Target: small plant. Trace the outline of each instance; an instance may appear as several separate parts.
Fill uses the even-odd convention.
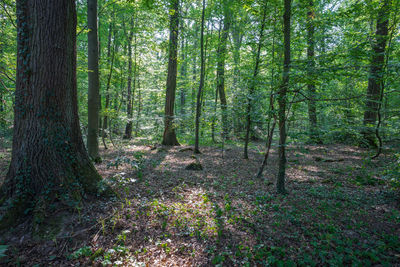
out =
[[[78,259],[78,258],[91,256],[92,252],[91,248],[89,246],[85,246],[81,248],[80,248],[74,252],[69,256],[69,258],[74,259]]]
[[[5,255],[7,254],[5,254],[8,249],[8,245],[0,245],[0,259],[7,256]]]

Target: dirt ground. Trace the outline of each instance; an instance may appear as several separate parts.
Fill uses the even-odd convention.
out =
[[[288,163],[286,183],[289,194],[284,196],[275,194],[275,178],[277,171],[277,154],[273,149],[262,179],[256,179],[255,175],[263,159],[263,144],[252,144],[248,160],[242,159],[242,148],[227,144],[224,150],[218,147],[202,147],[202,154],[194,156],[190,147],[168,147],[144,145],[137,140],[101,151],[103,162],[96,166],[101,175],[114,187],[118,197],[98,199],[88,198],[82,207],[65,217],[62,229],[52,241],[38,241],[31,237],[24,225],[11,229],[4,234],[0,245],[9,245],[5,257],[0,258],[4,265],[37,266],[213,266],[284,266],[308,266],[364,264],[369,265],[400,265],[400,214],[398,194],[392,191],[384,178],[383,171],[392,158],[392,154],[387,152],[376,160],[367,160],[367,150],[345,145],[294,145],[288,147]],[[0,154],[0,179],[4,179],[10,157],[10,149],[1,149]],[[201,163],[203,170],[186,170],[186,166],[197,161]]]

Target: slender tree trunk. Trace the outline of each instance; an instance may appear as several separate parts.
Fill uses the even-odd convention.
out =
[[[264,36],[264,32],[266,17],[266,12],[267,6],[265,2],[262,18],[259,35],[259,41],[256,54],[254,70],[253,75],[253,79],[250,86],[248,95],[247,99],[248,103],[247,102],[246,127],[246,132],[244,150],[244,159],[248,159],[248,149],[249,137],[251,125],[251,114],[252,98],[254,97],[254,93],[257,81],[257,75],[258,77],[260,59],[261,49],[263,42]]]
[[[235,134],[238,136],[241,130],[240,123],[240,101],[238,97],[238,91],[240,90],[239,85],[241,80],[240,77],[241,73],[240,68],[241,57],[240,59],[240,51],[244,34],[241,31],[242,23],[237,22],[233,24],[232,30],[233,50],[233,61],[234,59],[233,71],[234,75],[233,80],[233,87],[235,91],[233,103],[233,110],[235,111],[235,115],[233,119],[234,129]]]
[[[168,76],[167,77],[165,109],[164,130],[162,145],[175,146],[180,145],[176,137],[174,125],[174,113],[175,95],[176,89],[177,67],[177,58],[178,36],[179,12],[179,0],[171,0],[171,10],[174,10],[170,16],[170,26],[169,49]]]
[[[193,82],[191,100],[191,110],[192,116],[195,112],[196,96],[196,88],[197,82],[196,84],[197,76],[197,54],[195,53],[194,52],[193,57],[192,78]],[[193,51],[197,51],[198,29],[198,25],[196,28],[195,26],[194,42]]]
[[[223,28],[218,46],[217,53],[217,88],[219,92],[221,106],[222,114],[223,133],[223,137],[225,140],[228,136],[229,129],[228,128],[227,103],[225,91],[225,67],[226,49],[228,36],[231,22],[229,13],[228,6],[224,5],[224,15]]]
[[[107,58],[111,61],[109,63],[110,65],[109,74],[108,74],[106,87],[105,94],[105,113],[103,117],[103,123],[102,138],[105,149],[107,149],[106,142],[105,143],[106,132],[109,127],[108,122],[108,117],[107,113],[110,105],[110,92],[111,80],[113,72],[114,65],[115,53],[117,48],[117,44],[115,40],[115,36],[116,34],[114,29],[113,31],[113,26],[112,22],[111,22],[109,30],[110,30],[108,44]],[[114,36],[114,43],[112,49],[111,46],[111,32]]]
[[[199,130],[200,126],[201,106],[201,101],[202,91],[204,84],[205,69],[204,52],[204,31],[205,9],[205,0],[203,0],[202,15],[201,27],[200,46],[200,55],[201,65],[200,80],[199,89],[197,95],[196,115],[195,122],[195,146],[194,153],[200,153],[199,146]]]
[[[99,153],[98,133],[99,131],[99,112],[100,102],[99,104],[100,97],[99,90],[100,86],[99,77],[99,43],[98,39],[97,16],[97,0],[88,0],[87,3],[88,6],[87,11],[88,33],[88,104],[88,124],[87,147],[89,155],[94,162],[100,162],[101,160]]]
[[[311,142],[321,143],[318,132],[317,123],[316,100],[315,69],[315,40],[314,36],[315,28],[314,21],[315,17],[314,4],[314,0],[308,0],[307,26],[307,66],[307,84],[309,100],[308,103],[309,127],[309,133]]]
[[[187,43],[186,45],[187,40],[183,37],[183,34],[182,35],[181,33],[182,38],[181,45],[182,52],[182,56],[181,61],[182,59],[182,65],[180,70],[181,78],[180,98],[180,113],[182,117],[182,119],[185,114],[185,110],[186,94],[186,88],[187,70],[186,51]],[[182,33],[183,33],[183,26],[182,28]]]
[[[274,103],[275,99],[274,94],[275,89],[274,86],[275,62],[275,49],[276,27],[276,18],[274,15],[273,28],[272,45],[271,52],[272,56],[271,65],[270,92],[270,98],[268,120],[268,133],[266,146],[266,150],[263,161],[255,178],[261,178],[264,169],[267,164],[272,143],[273,139],[273,136],[277,120],[277,117],[275,111]],[[275,15],[277,12],[277,8],[275,5]],[[274,119],[271,126],[271,121],[272,117]]]
[[[132,135],[132,120],[133,110],[132,106],[133,102],[132,95],[132,44],[134,29],[134,20],[132,16],[131,23],[131,29],[128,38],[128,71],[127,92],[127,113],[128,121],[125,128],[125,133],[123,138],[126,139],[131,139]],[[136,41],[135,43],[135,51],[136,49]],[[135,68],[135,76],[136,74],[136,67]],[[136,50],[135,52],[135,58],[136,56]],[[136,66],[136,62],[135,61],[135,66]]]
[[[139,123],[141,114],[142,106],[142,101],[140,85],[139,70],[139,66],[137,66],[137,86],[138,94],[137,107],[137,111],[135,132],[135,136],[138,136],[139,134]],[[140,64],[140,61],[139,62]]]
[[[370,65],[370,72],[368,80],[367,96],[363,122],[364,128],[362,132],[365,144],[372,147],[376,147],[375,132],[374,132],[378,111],[381,92],[383,89],[383,76],[385,57],[385,53],[388,36],[388,30],[390,10],[390,0],[384,0],[379,10],[376,28],[375,40],[372,46],[372,55]]]
[[[97,184],[101,179],[89,158],[82,139],[78,115],[76,73],[76,12],[75,1],[71,0],[48,1],[44,0],[17,0],[18,39],[17,80],[15,93],[14,126],[12,153],[12,157],[6,179],[1,188],[2,203],[9,206],[9,210],[1,212],[0,228],[8,227],[21,219],[27,211],[31,214],[43,216],[58,209],[66,201],[70,202],[82,200],[82,193],[97,193]]]
[[[283,18],[284,30],[284,56],[283,71],[282,84],[279,93],[278,99],[279,109],[278,113],[279,123],[279,136],[280,134],[278,154],[279,160],[279,167],[278,171],[276,189],[277,187],[277,193],[284,194],[286,193],[285,184],[286,160],[285,147],[286,149],[286,112],[287,92],[289,84],[290,60],[290,52],[291,18],[291,0],[284,0],[284,14]]]

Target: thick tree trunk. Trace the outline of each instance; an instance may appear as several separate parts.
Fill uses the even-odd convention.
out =
[[[227,103],[225,89],[225,67],[226,49],[228,36],[231,22],[230,17],[229,11],[227,6],[224,6],[224,15],[223,28],[218,46],[217,53],[217,89],[219,92],[220,101],[222,113],[223,137],[225,140],[228,136],[229,129],[228,128],[228,124]]]
[[[314,0],[309,0],[308,3],[307,24],[307,59],[308,63],[307,70],[307,84],[309,100],[308,103],[309,127],[309,131],[310,139],[313,142],[320,143],[317,125],[316,98],[315,72],[315,42],[314,33],[315,29],[314,20],[315,16],[314,5]]]
[[[285,184],[286,160],[285,148],[286,146],[286,97],[289,84],[290,58],[290,36],[291,26],[290,22],[291,16],[291,0],[284,0],[284,10],[283,23],[284,25],[283,29],[284,33],[284,58],[283,71],[282,84],[279,93],[278,99],[279,109],[278,113],[279,123],[279,133],[280,137],[279,142],[278,156],[279,160],[279,167],[278,171],[276,189],[277,187],[277,193],[284,194],[286,193]]]
[[[264,30],[266,18],[266,9],[267,7],[266,2],[264,8],[263,12],[261,25],[259,35],[259,41],[256,54],[254,70],[253,75],[253,79],[250,86],[248,95],[247,99],[248,103],[247,104],[246,125],[246,132],[244,150],[244,159],[248,159],[248,148],[249,138],[251,126],[251,116],[252,98],[254,97],[254,93],[256,85],[256,80],[258,75],[259,69],[260,57],[264,34]]]
[[[65,204],[80,200],[83,193],[97,193],[97,184],[101,179],[89,158],[84,145],[81,134],[78,115],[76,77],[76,16],[75,1],[71,0],[48,1],[44,0],[17,0],[18,26],[18,44],[17,81],[15,95],[15,109],[12,158],[6,179],[0,191],[3,207],[9,207],[6,211],[2,211],[0,226],[5,227],[14,223],[23,216],[25,212],[51,212],[52,204],[60,203]]]
[[[372,46],[372,55],[370,65],[370,72],[368,80],[367,96],[363,122],[364,128],[362,132],[365,144],[372,147],[376,147],[375,132],[374,132],[378,111],[381,92],[383,89],[383,81],[385,57],[385,53],[388,36],[388,29],[390,10],[390,0],[384,0],[382,5],[379,10],[376,28],[375,40]]]
[[[162,145],[175,146],[180,145],[176,137],[174,125],[174,113],[175,95],[176,89],[177,67],[178,26],[179,22],[179,0],[171,0],[171,10],[174,10],[170,16],[170,26],[169,49],[168,76],[167,77],[165,109],[164,130]]]
[[[200,153],[199,146],[199,131],[200,125],[201,105],[201,101],[202,91],[204,84],[205,70],[204,49],[204,31],[205,9],[205,0],[203,0],[202,15],[201,27],[200,46],[200,57],[201,63],[200,82],[199,87],[197,95],[196,115],[195,122],[195,144],[194,153]]]
[[[87,147],[89,155],[94,162],[100,162],[101,160],[99,153],[98,133],[99,131],[99,109],[100,105],[99,100],[100,100],[99,89],[100,85],[99,78],[99,43],[98,38],[97,15],[97,0],[88,0],[87,3],[88,6],[87,11],[88,33],[88,124]]]

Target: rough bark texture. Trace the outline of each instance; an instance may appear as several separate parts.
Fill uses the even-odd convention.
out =
[[[27,212],[35,212],[39,210],[50,211],[50,203],[68,203],[79,200],[84,193],[95,193],[97,189],[97,184],[101,179],[90,160],[85,148],[81,134],[78,115],[76,77],[76,18],[75,1],[71,0],[48,1],[44,0],[17,0],[18,26],[18,44],[17,81],[15,95],[15,111],[12,151],[12,158],[6,178],[0,192],[3,205],[6,209],[2,211],[0,224],[1,228],[13,224]]]
[[[388,30],[390,7],[390,0],[385,0],[380,8],[377,19],[375,39],[372,46],[372,55],[370,65],[370,72],[368,80],[367,96],[363,122],[364,126],[362,133],[364,137],[364,142],[369,146],[376,147],[375,133],[374,131],[378,113],[381,92],[383,89],[383,81],[385,57],[385,53],[388,36]]]
[[[314,33],[315,29],[314,20],[315,16],[314,7],[314,0],[308,0],[307,27],[307,59],[308,63],[307,70],[307,84],[309,100],[308,102],[309,130],[310,140],[314,142],[320,143],[318,132],[317,124],[316,101],[316,87],[314,79],[315,79],[315,46]]]
[[[258,75],[259,69],[260,57],[264,34],[264,30],[266,18],[266,8],[267,6],[265,2],[263,13],[261,25],[259,35],[259,41],[256,54],[254,70],[253,75],[253,79],[250,86],[247,99],[248,103],[247,104],[246,125],[245,145],[244,146],[244,159],[248,159],[248,147],[249,139],[251,124],[251,116],[252,98],[254,97],[254,93],[256,85],[256,80]]]
[[[101,160],[99,153],[98,133],[99,131],[99,112],[100,102],[99,89],[100,85],[99,78],[99,42],[98,38],[97,15],[97,0],[88,0],[87,3],[88,6],[87,11],[88,33],[88,124],[87,147],[89,155],[95,162],[100,162]]]
[[[162,145],[175,146],[180,145],[176,137],[176,135],[173,122],[174,122],[174,113],[175,95],[176,89],[177,67],[177,57],[178,35],[179,13],[179,0],[171,0],[170,21],[169,51],[168,74],[167,78],[166,93],[165,109],[164,130]]]
[[[278,153],[279,161],[279,166],[276,185],[278,193],[282,194],[286,193],[285,186],[286,159],[285,149],[286,143],[286,97],[289,84],[290,58],[290,34],[291,4],[291,0],[284,0],[284,13],[283,20],[284,28],[283,26],[284,36],[284,58],[283,71],[282,84],[279,93],[278,99],[279,109],[278,113],[279,123],[279,136],[280,134],[279,143]]]
[[[229,11],[227,6],[224,6],[224,15],[223,28],[218,46],[217,53],[217,89],[219,92],[220,101],[222,112],[223,134],[223,138],[227,138],[229,129],[228,128],[227,103],[225,89],[225,65],[226,51],[227,41],[229,33],[230,25],[231,24]]]
[[[195,122],[195,146],[194,153],[200,153],[199,146],[199,131],[200,125],[201,105],[201,101],[202,91],[204,84],[205,70],[204,49],[204,31],[205,9],[205,0],[203,0],[202,17],[201,26],[200,47],[201,54],[200,57],[201,63],[200,82],[198,91],[197,96],[196,115]]]

